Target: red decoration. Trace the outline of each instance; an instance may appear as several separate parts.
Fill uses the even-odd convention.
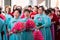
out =
[[[21,18],[25,18],[24,12],[23,14],[22,12]]]
[[[31,12],[30,15],[31,18],[35,18],[33,17],[38,13],[36,12]]]
[[[29,19],[28,19],[26,23],[26,29],[36,28],[34,27],[36,26],[33,20]]]
[[[14,12],[9,12],[9,13],[13,18],[14,14],[13,16]]]
[[[4,15],[2,14],[0,14],[0,18],[4,20],[6,19]]]
[[[37,30],[39,31],[35,31],[33,32],[34,38],[34,40],[44,40],[44,38],[41,32],[42,31]]]
[[[11,31],[13,32],[18,31],[22,31],[24,28],[24,23],[20,22],[17,22],[14,26],[12,30]]]

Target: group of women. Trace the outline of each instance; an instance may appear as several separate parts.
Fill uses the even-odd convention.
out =
[[[2,7],[0,7],[0,40],[59,40],[60,39],[60,34],[59,33],[60,33],[60,11],[59,11],[59,8],[57,7],[56,8],[48,8],[48,9],[44,9],[44,7],[43,6],[39,6],[39,7],[37,6],[32,7],[30,4],[28,7],[26,7],[26,8],[22,9],[22,7],[20,6],[15,5],[13,6],[13,12],[11,12],[11,9],[10,6],[7,6],[5,7],[5,12],[2,12]],[[21,30],[18,30],[20,27],[24,27]],[[15,29],[17,29],[16,31]],[[15,26],[15,29],[14,29]],[[14,29],[14,30],[13,29]],[[14,32],[13,31],[14,31]]]

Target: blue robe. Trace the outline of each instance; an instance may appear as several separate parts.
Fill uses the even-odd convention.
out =
[[[3,21],[0,17],[0,40],[2,40],[1,33],[3,31],[4,25],[4,19]]]
[[[10,39],[9,38],[7,35],[7,28],[11,19],[12,19],[12,16],[8,14],[6,14],[5,17],[6,17],[5,24],[5,28],[6,28],[5,32],[6,34],[4,36],[6,35],[6,40]],[[4,38],[5,40],[5,37]]]
[[[5,16],[6,18],[5,23],[6,21],[5,25],[6,23],[7,27],[12,17],[11,15],[7,14]]]
[[[39,26],[38,25],[42,26],[44,28],[40,28],[40,30],[42,33],[44,37],[44,40],[52,40],[52,38],[50,37],[52,37],[50,33],[52,32],[50,30],[51,20],[47,15],[43,14],[37,14],[36,16],[35,14],[34,20],[38,28]],[[40,23],[40,24],[39,25],[39,23]]]
[[[23,32],[22,30],[22,34],[21,37],[22,35],[22,40],[34,40],[32,31],[26,31],[26,28]],[[28,18],[24,18],[19,21],[21,22],[25,22],[29,19]]]
[[[46,23],[47,21],[47,26],[45,27],[46,33],[46,40],[52,40],[52,36],[50,27],[51,25],[51,20],[49,16],[48,15],[46,21],[47,19]]]
[[[9,40],[21,40],[21,33],[19,32],[20,33],[15,33],[11,34]],[[18,19],[12,18],[9,24],[8,29],[9,31],[13,29],[12,28],[14,27],[14,24],[20,20],[18,17]]]

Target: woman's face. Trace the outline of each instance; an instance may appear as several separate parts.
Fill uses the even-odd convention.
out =
[[[28,7],[29,10],[32,10],[32,7]]]
[[[35,7],[34,6],[33,11],[36,11],[36,13],[38,9]]]
[[[58,8],[54,8],[56,9],[54,10],[58,12],[59,9]]]
[[[7,13],[11,12],[11,8],[8,8],[7,6],[6,11]]]
[[[14,13],[14,17],[17,18],[18,18],[20,14],[19,13],[17,9]]]
[[[6,8],[6,12],[8,12],[9,8]]]
[[[28,11],[27,11],[24,13],[25,17],[29,17],[30,16]]]
[[[58,12],[59,17],[60,16],[60,12]]]
[[[52,11],[50,12],[54,13],[56,12]]]
[[[42,8],[39,8],[38,11],[39,14],[42,14],[43,12]]]

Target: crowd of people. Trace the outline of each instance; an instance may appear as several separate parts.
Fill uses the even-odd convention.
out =
[[[60,11],[58,7],[52,8],[48,8],[46,9],[42,6],[35,6],[33,7],[30,5],[24,8],[23,8],[20,6],[14,5],[11,13],[11,7],[7,5],[5,8],[5,11],[2,11],[2,7],[0,7],[0,40],[60,40]]]

